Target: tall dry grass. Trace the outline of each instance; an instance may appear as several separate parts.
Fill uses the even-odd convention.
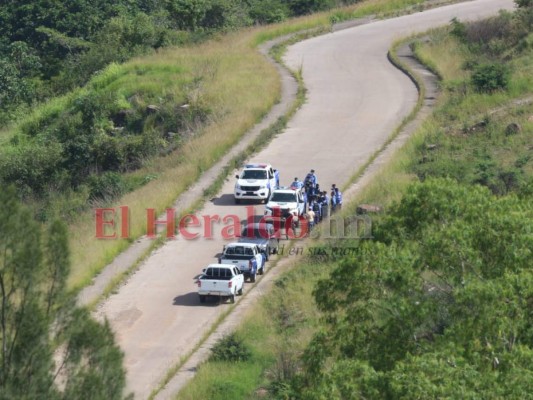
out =
[[[180,97],[175,92],[182,90],[179,84],[173,85],[171,77],[177,72],[170,66],[179,66],[179,76],[182,81],[184,74],[189,77],[202,76],[202,82],[200,88],[202,99],[212,109],[213,119],[204,129],[202,133],[184,144],[182,148],[167,156],[153,160],[134,174],[158,176],[157,178],[137,190],[126,195],[110,207],[126,205],[130,208],[130,238],[136,238],[145,234],[146,208],[154,208],[160,212],[172,204],[174,200],[223,154],[279,100],[280,84],[274,68],[250,44],[256,32],[250,31],[232,34],[195,47],[166,49],[148,58],[135,59],[118,68],[129,73],[142,68],[145,72],[141,75],[128,75],[115,70],[114,79],[110,79],[104,84],[126,92],[136,91],[145,86],[158,87],[162,96]],[[87,284],[98,271],[129,245],[129,240],[99,240],[95,238],[95,220],[92,210],[81,215],[69,229],[73,264],[69,282],[70,288],[78,288]]]

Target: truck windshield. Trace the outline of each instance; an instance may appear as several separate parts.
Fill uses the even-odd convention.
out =
[[[242,179],[255,179],[262,180],[267,179],[267,171],[265,170],[244,170],[242,174],[241,180]]]
[[[296,202],[296,195],[293,193],[285,193],[275,192],[271,198],[271,201],[278,202]]]

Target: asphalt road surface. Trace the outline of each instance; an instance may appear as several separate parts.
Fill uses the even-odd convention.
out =
[[[391,43],[396,39],[440,25],[447,24],[454,17],[464,20],[496,14],[500,8],[511,9],[514,4],[512,0],[477,0],[339,31],[299,43],[290,47],[285,58],[288,65],[295,69],[302,68],[308,95],[307,101],[290,122],[287,129],[254,157],[253,161],[268,162],[280,170],[282,185],[288,185],[296,175],[302,180],[311,167],[315,169],[322,188],[329,189],[332,183],[342,186],[369,157],[382,146],[394,129],[413,108],[417,99],[417,92],[411,81],[388,62],[386,55]],[[127,388],[134,393],[137,399],[145,399],[164,376],[167,370],[188,353],[228,306],[217,302],[200,303],[196,291],[195,278],[207,264],[214,262],[225,241],[221,235],[223,228],[229,226],[234,219],[245,219],[246,213],[245,205],[234,205],[232,194],[235,179],[228,179],[215,199],[199,211],[200,226],[190,226],[187,231],[200,234],[200,238],[186,241],[182,234],[169,241],[146,260],[138,271],[112,296],[99,307],[97,314],[107,317],[116,333],[118,342],[125,353],[125,365],[127,369]],[[226,223],[214,221],[212,239],[203,238],[207,224],[201,216],[222,217],[235,214]],[[255,204],[255,213],[262,214],[265,206]]]

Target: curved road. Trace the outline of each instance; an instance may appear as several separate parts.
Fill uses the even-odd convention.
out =
[[[285,59],[289,66],[296,69],[302,67],[304,80],[308,90],[308,100],[291,121],[286,131],[255,156],[253,160],[269,162],[281,170],[281,184],[289,184],[294,176],[303,178],[310,168],[315,168],[322,187],[327,191],[332,183],[342,186],[369,157],[382,146],[393,130],[412,109],[417,99],[417,92],[411,81],[388,62],[385,54],[395,39],[447,23],[454,17],[462,19],[473,19],[495,14],[501,8],[511,9],[514,5],[513,0],[478,0],[351,28],[304,41],[290,47]],[[116,293],[99,306],[97,313],[101,318],[107,317],[116,333],[118,342],[125,353],[125,365],[128,371],[127,388],[139,399],[145,399],[163,378],[167,370],[191,350],[228,306],[214,302],[199,305],[194,279],[205,265],[212,263],[225,242],[221,236],[222,228],[228,224],[214,222],[212,239],[185,240],[182,235],[170,241],[153,253]],[[245,207],[233,205],[232,196],[234,180],[230,179],[224,185],[217,197],[203,208],[199,215],[219,216],[236,215],[238,220],[246,217]],[[206,224],[188,228],[190,232],[203,234]],[[263,206],[255,205],[255,213],[262,214]]]

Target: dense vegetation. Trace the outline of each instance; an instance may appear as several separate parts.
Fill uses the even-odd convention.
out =
[[[120,399],[124,388],[125,372],[122,366],[123,354],[114,343],[113,332],[108,324],[102,325],[92,319],[87,310],[77,308],[73,297],[67,294],[66,285],[70,264],[66,227],[58,222],[51,223],[45,232],[41,232],[41,226],[35,222],[29,210],[19,204],[13,188],[4,188],[0,193],[0,290],[0,399]]]
[[[514,194],[498,199],[482,186],[465,187],[450,180],[429,180],[411,187],[402,200],[376,228],[374,241],[362,244],[354,256],[341,259],[329,278],[319,283],[314,294],[318,307],[324,314],[324,329],[313,339],[304,356],[305,373],[293,382],[292,390],[297,398],[317,399],[325,397],[343,398],[351,396],[363,398],[526,398],[532,389],[533,335],[531,302],[533,298],[533,243],[531,198],[519,199]]]
[[[123,173],[136,170],[154,157],[168,154],[181,147],[186,140],[202,131],[203,127],[217,118],[217,111],[201,97],[202,88],[218,66],[206,66],[210,71],[188,71],[177,65],[149,67],[120,68],[116,65],[135,56],[150,53],[168,45],[190,46],[217,33],[252,25],[273,22],[351,2],[327,0],[271,1],[227,0],[176,0],[161,2],[101,1],[94,3],[84,1],[64,2],[51,0],[42,2],[9,2],[0,13],[0,123],[22,115],[38,104],[49,101],[46,106],[39,106],[10,130],[0,150],[0,183],[15,185],[21,199],[36,204],[36,215],[42,220],[49,219],[50,209],[61,209],[64,218],[79,213],[89,203],[112,200],[149,182],[154,175],[124,177]],[[166,79],[173,79],[172,83],[161,82],[162,75]],[[156,86],[151,79],[159,79]],[[168,88],[177,89],[168,94]],[[65,93],[63,97],[51,99]]]
[[[55,94],[64,92],[85,83],[96,72],[112,62],[121,62],[132,57],[167,45],[184,43],[198,40],[214,32],[265,23],[278,22],[290,17],[330,8],[337,5],[357,1],[323,0],[298,0],[294,1],[278,0],[178,0],[158,1],[102,0],[94,1],[78,0],[65,2],[56,0],[26,1],[7,1],[0,12],[0,110],[3,121],[22,104],[30,105]]]
[[[392,185],[399,201],[389,204],[390,194],[371,188],[360,201],[367,202],[369,192],[372,200],[388,205],[386,214],[374,218],[373,241],[345,241],[330,244],[350,248],[349,256],[333,256],[329,243],[276,282],[273,292],[237,332],[244,346],[252,350],[251,360],[235,362],[212,361],[200,369],[198,378],[177,397],[188,400],[199,395],[213,399],[222,398],[219,393],[281,399],[344,399],[531,398],[533,377],[533,208],[532,176],[533,120],[531,101],[533,68],[531,38],[533,12],[530,2],[523,2],[521,11],[474,23],[452,22],[450,28],[432,32],[428,40],[414,49],[442,78],[442,99],[421,133],[411,141],[400,161],[372,184],[380,188],[380,180],[405,182],[408,175],[414,183]],[[239,371],[248,371],[243,380],[233,381]],[[257,343],[257,332],[267,339]],[[246,340],[251,331],[255,333],[254,340]],[[229,379],[219,371],[226,370]]]

